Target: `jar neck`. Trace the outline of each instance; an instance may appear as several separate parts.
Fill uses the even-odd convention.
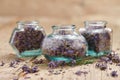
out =
[[[21,21],[17,22],[17,28],[20,29],[27,28],[28,27],[35,28],[39,27],[39,25],[37,21]]]
[[[85,28],[88,30],[95,30],[107,28],[106,27],[107,22],[105,21],[85,21],[84,24],[85,24]]]
[[[53,34],[64,35],[69,35],[74,34],[75,30],[75,25],[62,25],[60,26],[52,26],[53,32]]]

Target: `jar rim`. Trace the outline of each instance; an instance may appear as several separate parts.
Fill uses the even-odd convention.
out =
[[[91,29],[102,29],[106,28],[107,21],[101,20],[92,20],[90,21],[84,21],[85,27],[90,30]]]
[[[54,25],[53,24],[52,29],[75,29],[76,28],[75,25]]]
[[[83,22],[86,24],[94,24],[92,25],[99,24],[107,24],[107,21],[103,20],[88,20]]]
[[[39,23],[38,21],[20,21],[16,22],[18,25],[35,25]]]

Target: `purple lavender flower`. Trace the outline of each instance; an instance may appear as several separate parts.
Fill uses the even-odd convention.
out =
[[[112,57],[112,61],[115,63],[119,63],[120,61],[120,59],[118,55],[116,54]]]
[[[105,62],[106,62],[106,63],[110,61],[111,60],[107,57],[101,57],[100,59]]]
[[[111,74],[112,77],[118,77],[117,71],[112,71]]]
[[[26,65],[23,65],[22,68],[23,71],[28,71],[29,69],[30,68]]]
[[[80,76],[82,73],[82,71],[78,71],[74,73],[77,75]]]
[[[35,59],[33,62],[35,64],[42,64],[44,62],[43,59],[37,60],[39,59]]]
[[[80,71],[80,70],[74,73],[79,76],[82,74],[86,75],[87,74],[89,73],[86,71]]]
[[[56,68],[58,66],[55,61],[52,61],[48,63],[48,67],[51,68]]]
[[[100,69],[101,70],[106,70],[107,68],[107,64],[103,62],[99,62],[98,64],[97,62],[95,67]]]
[[[33,68],[32,66],[31,73],[35,73],[39,71],[37,66],[34,66]]]
[[[27,65],[23,65],[22,68],[23,72],[30,73],[35,73],[39,71],[37,66],[35,66],[31,68],[30,69]]]

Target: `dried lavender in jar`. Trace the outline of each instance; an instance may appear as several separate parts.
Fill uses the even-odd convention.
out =
[[[110,28],[106,28],[106,23],[108,22],[104,21],[85,21],[85,28],[80,28],[80,30],[79,30],[81,34],[85,37],[88,43],[88,54],[87,55],[95,56],[99,56],[104,55],[111,52],[111,50],[112,44],[111,46],[112,38],[112,30]]]
[[[57,27],[59,26],[54,26],[53,29],[53,33],[48,36],[44,39],[42,47],[43,53],[47,59],[51,60],[55,60],[60,61],[58,60],[62,61],[60,60],[64,61],[69,62],[70,60],[80,58],[85,56],[87,49],[87,45],[86,41],[82,35],[81,36],[79,35],[74,31],[75,27],[76,26],[63,26]]]
[[[42,27],[39,27],[38,22],[33,21],[31,22],[28,21],[24,22],[18,22],[18,27],[16,29],[15,28],[11,37],[10,43],[15,50],[17,52],[18,56],[26,57],[27,56],[37,56],[41,54],[41,45],[43,40],[45,36],[45,35],[44,31]]]

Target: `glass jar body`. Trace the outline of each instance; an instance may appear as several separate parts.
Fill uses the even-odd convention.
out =
[[[46,37],[45,38],[43,42],[42,49],[43,53],[48,60],[57,61],[63,61],[68,62],[72,60],[73,59],[79,59],[85,56],[85,55],[87,51],[87,45],[86,41],[82,35],[78,35],[73,29],[65,29],[67,28],[61,29],[62,28],[54,30],[52,34],[51,34]]]
[[[43,40],[45,36],[45,33],[42,27],[39,26],[38,23],[30,22],[19,22],[17,28],[14,29],[12,34],[11,37],[10,42],[9,42],[11,46],[12,46],[16,53],[17,53],[18,57],[31,57],[41,55],[42,51],[41,50],[41,45]]]
[[[112,29],[108,28],[106,28],[106,24],[104,22],[104,26],[102,23],[102,26],[99,22],[99,25],[96,21],[95,23],[97,23],[91,26],[87,25],[87,26],[84,27],[86,28],[80,28],[79,32],[85,37],[87,42],[88,42],[88,51],[87,56],[101,56],[106,54],[111,53],[112,45]]]

